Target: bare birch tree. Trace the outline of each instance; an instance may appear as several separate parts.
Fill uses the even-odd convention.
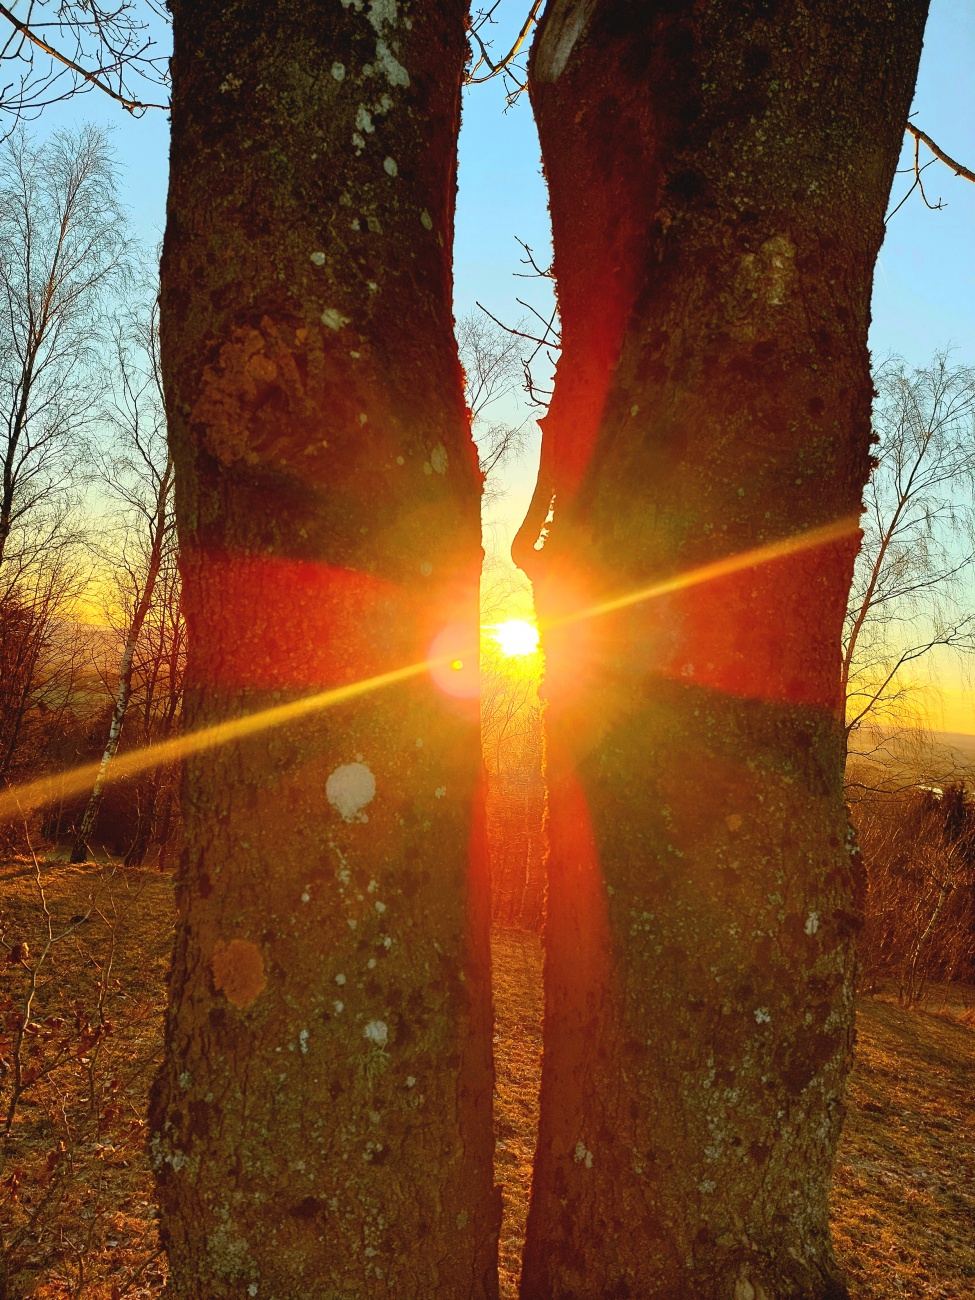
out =
[[[486,505],[498,498],[502,492],[497,483],[496,472],[523,452],[527,443],[529,420],[514,424],[501,413],[512,414],[522,380],[521,342],[518,335],[502,327],[482,313],[470,312],[456,322],[457,341],[465,378],[465,395],[471,417],[472,431],[478,451],[480,467],[485,479],[483,500]]]
[[[137,648],[156,595],[157,583],[168,554],[175,551],[175,527],[172,508],[173,462],[166,441],[166,429],[159,364],[157,319],[154,305],[144,313],[134,315],[116,337],[118,385],[114,409],[115,443],[102,460],[102,482],[118,509],[121,528],[120,544],[112,557],[123,614],[120,660],[109,729],[98,773],[73,846],[72,862],[84,861],[99,809],[109,766],[117,751],[132,692]]]
[[[948,353],[938,353],[928,367],[911,371],[898,357],[885,363],[874,377],[878,395],[874,407],[875,465],[864,494],[863,541],[855,570],[843,637],[842,683],[845,702],[847,744],[852,755],[869,756],[884,748],[889,734],[914,715],[915,680],[911,668],[938,647],[970,653],[975,647],[975,615],[971,611],[972,564],[975,559],[975,368],[951,364]]]
[[[106,136],[90,126],[75,132],[61,132],[39,146],[20,128],[0,148],[0,500],[0,567],[9,560],[11,545],[29,549],[52,541],[51,522],[56,521],[73,486],[72,473],[82,440],[94,427],[103,379],[100,368],[104,300],[124,271],[128,251],[125,224]]]

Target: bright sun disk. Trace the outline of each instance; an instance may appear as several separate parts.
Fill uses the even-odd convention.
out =
[[[537,652],[539,640],[538,629],[532,624],[522,619],[512,619],[491,626],[491,632],[502,654],[508,657],[528,656]]]

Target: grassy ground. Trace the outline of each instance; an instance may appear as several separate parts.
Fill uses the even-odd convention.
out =
[[[173,902],[171,881],[153,872],[106,866],[42,866],[39,880],[31,863],[19,862],[0,867],[0,939],[0,1058],[0,1135],[11,1119],[9,1136],[0,1136],[0,1229],[5,1247],[8,1278],[0,1277],[0,1294],[12,1298],[109,1300],[159,1295],[166,1267],[158,1248],[151,1180],[144,1152],[146,1097],[160,1054],[165,975],[171,945]],[[26,1033],[19,1035],[32,985],[36,985]],[[22,1092],[11,1114],[19,1054]]]
[[[149,1173],[144,1154],[146,1097],[160,1052],[164,980],[174,918],[171,881],[151,871],[60,864],[41,868],[42,895],[32,862],[0,866],[0,963],[0,1079],[0,1134],[6,1123],[16,1074],[17,1039],[32,984],[37,985],[19,1052],[22,1088],[6,1140],[0,1139],[0,1231],[5,1242],[9,1275],[0,1279],[0,1296],[15,1300],[118,1300],[161,1295],[166,1265],[158,1250]],[[858,1051],[834,1193],[834,1235],[856,1300],[906,1296],[927,1300],[971,1300],[975,1295],[975,1113],[970,1103],[975,1066],[975,1017],[957,997],[948,997],[941,1011],[906,1011],[883,998],[864,999],[860,1005]],[[541,1055],[541,951],[537,936],[508,929],[494,936],[496,1023],[496,1174],[506,1198],[501,1243],[501,1300],[514,1300],[529,1193]]]
[[[975,1110],[972,1106],[975,1057],[975,1018],[958,997],[949,997],[942,1012],[906,1010],[880,998],[862,998],[858,1010],[858,1048],[834,1186],[833,1221],[835,1245],[850,1280],[851,1300],[883,1300],[899,1296],[930,1300],[971,1300],[975,1295]],[[525,1221],[534,1140],[535,1104],[541,1052],[541,947],[537,937],[516,930],[495,933],[494,950],[498,1055],[497,1176],[504,1189],[505,1210],[501,1254],[501,1300],[516,1297],[518,1258]]]

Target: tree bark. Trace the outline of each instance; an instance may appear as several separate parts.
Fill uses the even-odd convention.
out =
[[[530,82],[549,185],[563,346],[544,436],[539,486],[514,556],[534,578],[547,658],[550,876],[546,946],[546,1018],[541,1117],[521,1292],[525,1300],[651,1296],[743,1300],[846,1296],[830,1242],[827,1199],[853,1037],[853,938],[858,922],[858,867],[843,800],[840,640],[869,460],[871,387],[867,341],[872,272],[922,42],[924,0],[680,4],[561,0],[549,4],[532,52]],[[782,555],[585,620],[585,607],[780,541]],[[794,539],[821,529],[816,547]]]
[[[162,361],[177,474],[177,510],[188,636],[185,726],[190,729],[427,659],[431,647],[469,660],[445,685],[476,692],[480,480],[452,329],[450,262],[466,5],[462,2],[182,0],[174,5],[172,176],[162,270]],[[489,930],[476,698],[447,694],[425,669],[412,680],[188,762],[182,797],[186,830],[165,1064],[153,1094],[153,1146],[173,1295],[181,1297],[495,1297],[500,1200],[492,1176]]]

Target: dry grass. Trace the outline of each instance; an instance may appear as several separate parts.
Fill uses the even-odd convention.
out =
[[[904,1009],[879,998],[862,999],[859,1007],[857,1057],[849,1094],[848,1116],[838,1159],[833,1198],[834,1240],[850,1279],[852,1300],[879,1300],[883,1297],[906,1296],[935,1300],[964,1300],[975,1295],[975,1116],[972,1111],[972,1085],[975,1078],[975,1035],[962,1007],[940,1013]]]
[[[515,1300],[527,1215],[536,1133],[541,1068],[542,1032],[541,947],[538,935],[515,929],[496,929],[493,936],[496,1086],[495,1125],[496,1148],[495,1177],[502,1187],[504,1208],[499,1258],[501,1300]]]
[[[114,1300],[160,1296],[166,1277],[153,1219],[152,1182],[144,1152],[146,1096],[160,1051],[164,980],[173,923],[172,883],[150,871],[56,864],[42,869],[46,896],[56,940],[39,972],[33,1020],[40,1026],[24,1046],[26,1070],[50,1069],[24,1089],[7,1144],[0,1151],[0,1225],[9,1258],[9,1300]],[[968,1300],[975,1295],[975,1121],[971,1106],[975,1053],[972,999],[953,992],[935,999],[943,1011],[907,1011],[878,997],[860,1003],[858,1051],[834,1193],[834,1230],[838,1251],[850,1275],[852,1300],[907,1296],[935,1300]],[[529,1196],[541,1058],[541,948],[537,937],[522,930],[496,930],[494,937],[497,1082],[496,1111],[496,1175],[503,1188],[505,1210],[501,1239],[501,1300],[514,1300]],[[29,943],[28,961],[0,967],[0,1053],[8,1066],[0,1081],[4,1104],[10,1099],[12,1027],[45,938],[46,922],[30,862],[0,867],[3,938],[7,944]]]
[[[171,881],[152,872],[107,866],[41,866],[41,879],[54,938],[41,962],[48,939],[47,920],[32,863],[8,863],[0,872],[0,931],[7,946],[7,963],[0,968],[0,1096],[5,1125],[14,1081],[17,1032],[34,969],[37,989],[21,1051],[24,1086],[8,1137],[0,1137],[0,1223],[7,1263],[6,1295],[11,1298],[111,1300],[160,1294],[165,1272],[154,1220],[152,1182],[144,1152],[146,1099],[160,1053],[165,974],[171,943],[173,908]],[[26,961],[9,961],[11,944],[28,944]]]
[[[881,1300],[901,1296],[930,1300],[971,1300],[975,1295],[975,1114],[972,1109],[972,1084],[975,1079],[975,1029],[968,999],[954,990],[941,1013],[904,1010],[882,999],[866,998],[859,1003],[857,1057],[850,1087],[848,1117],[839,1153],[833,1199],[834,1240],[850,1282],[851,1300]],[[499,1149],[497,1176],[503,1187],[505,1211],[502,1233],[502,1297],[516,1297],[521,1239],[525,1223],[536,1117],[541,1037],[541,945],[536,937],[517,931],[497,931],[494,940],[498,1089],[496,1127]]]

